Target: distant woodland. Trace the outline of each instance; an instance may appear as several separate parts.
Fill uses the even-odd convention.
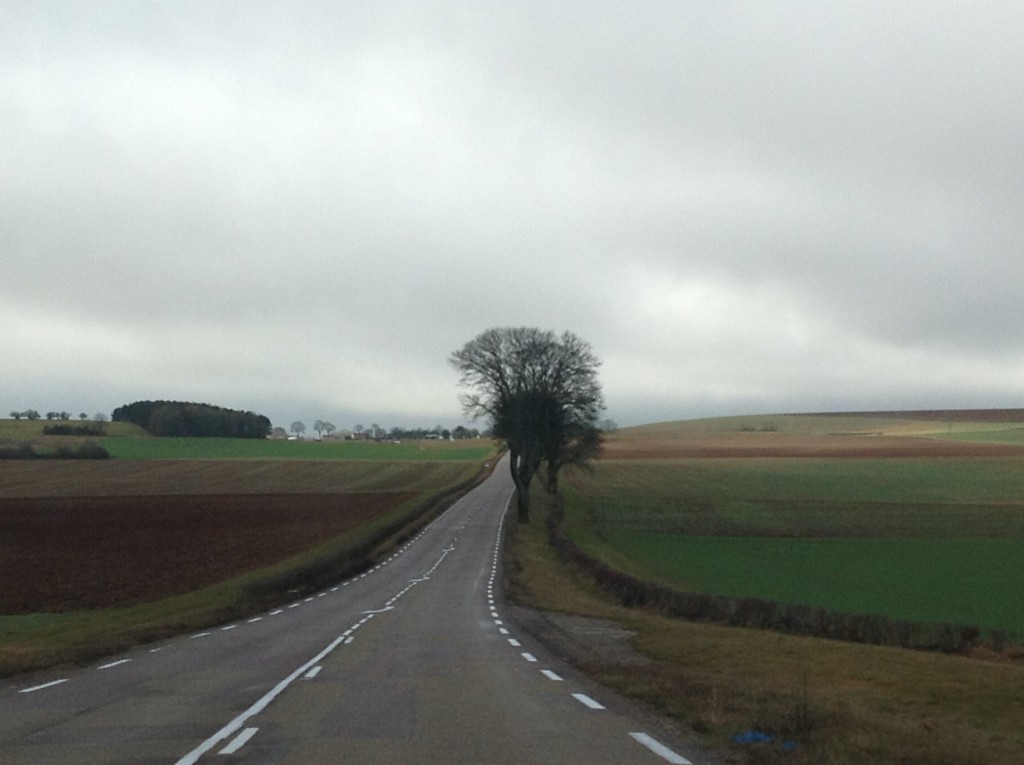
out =
[[[116,408],[111,415],[113,421],[134,423],[155,436],[180,437],[220,437],[261,439],[267,437],[271,429],[271,422],[266,416],[247,411],[241,411],[200,403],[168,401],[139,401]]]

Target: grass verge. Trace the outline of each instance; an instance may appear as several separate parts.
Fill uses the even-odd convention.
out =
[[[1019,724],[1024,708],[1024,667],[1014,664],[815,639],[674,620],[649,612],[621,607],[602,594],[576,570],[558,560],[547,542],[543,522],[549,498],[537,491],[535,519],[529,526],[510,524],[505,555],[505,588],[508,598],[527,607],[611,619],[634,633],[631,645],[648,660],[644,664],[589,661],[580,668],[599,681],[646,704],[700,735],[703,741],[736,763],[780,763],[942,765],[1007,765],[1024,761],[1024,733]],[[752,729],[777,735],[775,743],[735,744],[732,736]],[[794,741],[796,748],[783,749],[781,741]]]

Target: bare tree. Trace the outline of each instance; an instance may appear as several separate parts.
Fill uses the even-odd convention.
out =
[[[304,433],[307,427],[300,421],[296,421],[291,424],[290,428],[292,432],[296,434],[297,437],[301,437]]]
[[[510,471],[516,487],[518,516],[521,523],[529,520],[529,486],[541,464],[547,462],[549,492],[557,490],[559,470],[565,465],[582,463],[597,454],[601,438],[595,423],[603,409],[603,398],[596,374],[600,363],[586,342],[569,332],[560,335],[532,328],[497,328],[486,331],[450,356],[450,363],[460,372],[460,386],[467,390],[461,398],[466,414],[473,417],[487,416],[491,419],[494,435],[507,443],[510,454]]]

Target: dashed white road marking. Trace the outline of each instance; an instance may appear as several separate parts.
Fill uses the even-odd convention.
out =
[[[236,753],[259,729],[255,727],[251,727],[245,729],[237,736],[232,740],[230,744],[223,749],[218,753],[224,755]]]
[[[692,765],[691,761],[673,751],[646,733],[642,732],[631,732],[629,735],[638,742],[673,765]]]
[[[239,625],[235,624],[231,624],[233,625],[228,625],[221,628],[219,629],[222,631],[227,631],[235,629]]]
[[[601,704],[585,694],[581,693],[572,693],[572,697],[589,708],[597,710],[605,709],[605,707]]]
[[[521,643],[517,640],[513,638],[509,638],[508,640],[509,644],[513,647],[520,647]]]
[[[97,669],[104,670],[111,668],[130,662],[132,659],[125,659],[117,660],[109,663],[98,666]]]
[[[545,669],[540,671],[544,676],[553,681],[562,682],[563,678],[553,671],[548,669]]]
[[[524,652],[520,655],[528,662],[533,663],[538,661],[532,654],[527,652]]]
[[[248,621],[246,622],[250,624],[255,623],[260,621],[265,617],[259,616],[246,620]]]
[[[204,637],[208,636],[212,634],[211,632],[201,632],[191,636],[190,639],[195,639]]]

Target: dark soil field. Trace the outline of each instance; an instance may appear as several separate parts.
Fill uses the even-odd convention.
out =
[[[309,549],[390,512],[419,492],[377,492],[330,494],[196,495],[2,498],[0,506],[0,615],[128,606],[193,591],[249,570],[263,567]]]

